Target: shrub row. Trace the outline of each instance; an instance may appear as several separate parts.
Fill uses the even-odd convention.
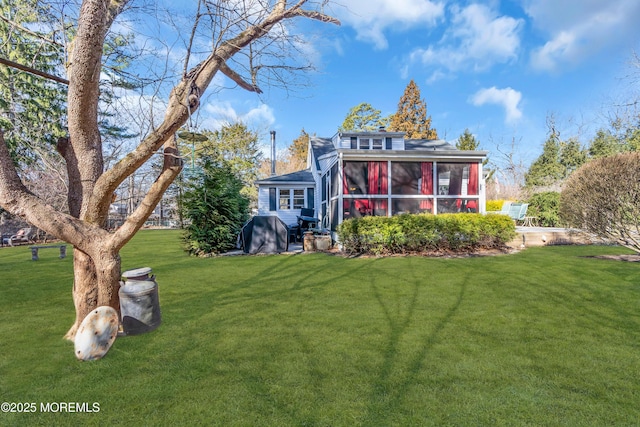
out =
[[[427,252],[471,252],[484,248],[502,248],[515,237],[515,227],[513,221],[506,215],[485,215],[469,213],[470,214],[406,214],[390,217],[382,217],[370,216],[345,220],[338,229],[338,237],[344,251],[349,254],[372,254],[376,255]]]

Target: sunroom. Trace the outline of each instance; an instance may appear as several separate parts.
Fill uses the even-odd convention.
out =
[[[343,139],[349,138],[349,148],[337,148],[334,153],[321,156],[322,161],[312,165],[312,169],[320,169],[319,216],[331,230],[336,230],[338,224],[347,219],[370,215],[379,216],[388,216],[406,213],[431,213],[436,214],[460,212],[481,212],[484,207],[484,187],[482,177],[482,163],[486,155],[484,151],[462,151],[443,141],[405,140],[401,139],[401,143],[383,143],[381,149],[368,148],[362,149],[361,143],[354,144],[353,135],[344,135]],[[367,133],[364,139],[374,140]],[[315,141],[317,146],[327,142]]]
[[[308,169],[294,174],[272,177],[258,182],[259,192],[259,211],[261,215],[278,215],[288,224],[300,214],[301,208],[312,208],[319,225],[334,232],[343,220],[371,215],[378,216],[390,216],[405,213],[420,213],[427,212],[432,214],[474,212],[484,212],[485,201],[482,163],[486,157],[486,151],[463,151],[442,140],[406,140],[402,132],[380,132],[337,133],[333,138],[310,137]],[[299,195],[298,203],[274,203],[287,198],[281,195],[296,189]]]

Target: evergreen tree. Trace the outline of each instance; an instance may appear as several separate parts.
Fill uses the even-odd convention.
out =
[[[620,152],[631,152],[640,151],[640,116],[634,114],[632,117],[625,120],[618,118],[612,122],[612,126],[619,144],[621,147]]]
[[[339,131],[344,132],[353,132],[374,131],[387,126],[389,119],[381,117],[381,111],[374,108],[369,103],[362,103],[350,109],[350,110],[342,124],[339,128]]]
[[[226,164],[230,171],[243,183],[242,194],[250,198],[252,202],[257,204],[257,190],[253,184],[257,177],[262,157],[258,142],[258,136],[257,132],[250,130],[242,121],[230,124],[226,124],[216,131],[205,130],[201,133],[207,139],[203,141],[193,141],[193,147],[191,141],[184,141],[189,145],[184,147],[187,151],[193,149],[196,163],[197,170],[201,170],[200,162],[206,157],[216,164]]]
[[[626,138],[626,142],[627,150],[631,152],[635,152],[640,151],[640,127],[637,126],[628,128],[625,136]]]
[[[2,65],[0,69],[0,126],[5,132],[4,137],[15,160],[21,163],[34,161],[33,147],[37,147],[43,152],[52,152],[59,137],[66,135],[65,125],[66,85],[10,67]],[[60,73],[63,69],[64,48],[54,38],[55,19],[40,2],[21,0],[0,0],[0,15],[6,19],[0,19],[0,56],[16,63],[50,74]]]
[[[289,161],[297,166],[301,171],[306,165],[307,158],[308,152],[308,148],[310,137],[308,133],[303,129],[302,129],[300,134],[297,138],[293,140],[292,144],[288,147]]]
[[[567,178],[587,161],[587,151],[581,145],[577,139],[573,138],[561,143],[561,149],[559,159],[559,161],[563,168],[563,179]]]
[[[480,143],[479,142],[468,129],[465,129],[464,133],[460,136],[456,142],[456,148],[459,150],[468,150],[472,151],[478,149]]]
[[[420,98],[420,90],[412,79],[407,86],[398,104],[398,110],[392,117],[389,127],[391,131],[395,131],[406,132],[406,137],[410,139],[438,139],[437,130],[431,128],[431,117],[427,115],[427,105],[425,101]]]
[[[257,132],[250,130],[243,122],[235,122],[237,123],[223,125],[220,129],[213,132],[209,131],[203,131],[204,135],[208,137],[207,141],[201,143],[202,155],[208,157],[217,162],[226,162],[230,167],[232,172],[241,180],[245,187],[252,187],[257,175],[257,170],[259,166],[262,155],[258,143],[258,136]]]
[[[577,139],[572,138],[567,141],[561,141],[558,133],[551,123],[549,136],[543,147],[543,153],[533,162],[525,176],[525,186],[530,187],[546,187],[561,183],[587,161],[587,151],[581,145]]]
[[[599,129],[594,137],[590,142],[588,149],[588,156],[593,159],[606,157],[626,152],[631,152],[640,151],[640,128],[639,123],[635,123],[630,120],[626,121],[620,119],[616,119],[611,122],[611,127],[608,129]]]
[[[474,151],[479,149],[480,142],[475,138],[467,128],[459,138],[456,142],[456,148],[459,150],[465,150]],[[487,168],[490,159],[486,158],[483,162],[483,170],[485,173],[485,178],[488,182],[494,176],[495,170]]]
[[[187,251],[193,255],[203,255],[228,251],[234,247],[238,234],[249,215],[249,199],[240,193],[244,183],[235,175],[232,165],[225,159],[214,159],[206,155],[199,163],[204,173],[197,179],[190,181],[183,196],[183,215],[190,220],[183,239]]]
[[[552,128],[548,137],[543,146],[542,154],[534,161],[525,175],[525,186],[529,187],[540,186],[550,186],[559,182],[564,177],[563,168],[560,162],[560,157],[561,145],[558,133]]]
[[[607,129],[599,129],[596,134],[596,135],[591,141],[588,148],[589,157],[593,159],[614,155],[619,153],[621,149],[618,139]]]

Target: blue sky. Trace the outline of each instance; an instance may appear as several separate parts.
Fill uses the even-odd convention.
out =
[[[222,120],[241,119],[260,132],[262,141],[267,145],[270,130],[277,130],[278,149],[284,149],[304,129],[309,133],[329,137],[334,135],[351,107],[365,101],[388,115],[396,111],[398,101],[411,78],[418,84],[440,138],[453,142],[467,127],[479,140],[482,148],[495,154],[497,148],[507,149],[514,137],[519,158],[528,163],[538,155],[547,133],[546,118],[553,113],[562,137],[578,136],[585,144],[597,129],[606,123],[604,117],[614,101],[630,90],[622,76],[629,73],[633,50],[640,52],[640,0],[490,0],[479,2],[440,0],[341,0],[345,7],[335,3],[327,11],[341,20],[342,26],[297,21],[297,30],[302,30],[308,43],[306,48],[318,71],[309,75],[310,86],[291,95],[279,90],[266,90],[262,97],[237,89],[218,92],[208,96],[198,115],[198,125],[211,128]]]

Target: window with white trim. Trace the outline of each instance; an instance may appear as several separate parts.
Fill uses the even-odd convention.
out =
[[[305,207],[305,190],[303,189],[294,189],[293,192],[293,209],[301,209]]]
[[[278,206],[278,210],[301,209],[305,207],[305,189],[301,189],[281,188],[279,189]]]
[[[280,189],[279,192],[279,205],[278,209],[281,210],[287,210],[291,209],[291,194],[292,190],[290,189]]]

